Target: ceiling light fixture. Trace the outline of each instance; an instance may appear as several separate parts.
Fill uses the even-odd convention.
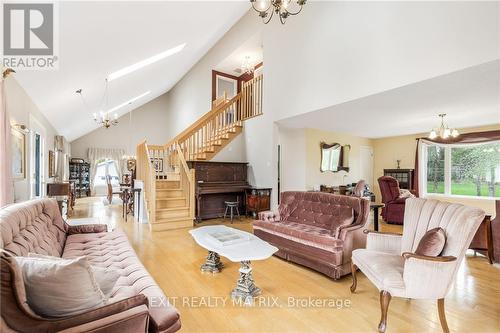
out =
[[[290,0],[250,0],[251,3],[254,10],[258,12],[265,25],[270,22],[274,14],[278,15],[281,23],[285,24],[286,19],[291,15],[296,15],[300,13],[302,9],[306,2],[306,0],[298,0],[294,1]],[[296,2],[297,6],[291,4]],[[293,9],[290,7],[295,7]]]
[[[105,112],[101,111],[98,118],[97,113],[93,113],[93,117],[95,122],[101,125],[107,129],[108,128],[112,125],[117,125],[119,122],[117,113],[114,113],[113,118],[114,119],[109,119],[109,114],[127,105],[131,104],[135,101],[149,94],[151,92],[149,91],[146,92],[127,101],[121,104],[116,106]]]
[[[165,58],[175,54],[183,50],[187,43],[182,44],[158,54],[146,59],[129,66],[128,66],[110,74],[107,79],[109,83],[110,82],[116,79],[131,73],[151,64],[152,64]]]
[[[441,119],[441,123],[439,127],[435,129],[432,129],[428,136],[431,140],[435,139],[439,136],[442,139],[449,139],[450,137],[455,138],[459,136],[459,133],[457,129],[450,129],[444,122],[444,118],[447,114],[438,114]]]
[[[243,72],[247,74],[251,74],[254,72],[255,68],[253,64],[252,64],[250,60],[250,56],[246,56],[242,64],[241,68],[242,72]]]

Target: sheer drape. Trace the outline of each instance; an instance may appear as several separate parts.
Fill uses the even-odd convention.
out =
[[[440,138],[437,138],[433,140],[428,138],[418,138],[417,143],[415,161],[415,168],[413,178],[413,183],[418,197],[419,195],[419,158],[420,146],[422,142],[427,142],[443,144],[455,144],[459,143],[464,144],[483,143],[500,140],[500,130],[495,130],[491,131],[477,132],[461,134],[456,138],[452,138],[444,140]]]
[[[108,159],[112,160],[116,164],[119,177],[121,180],[125,165],[125,161],[123,158],[125,151],[122,149],[95,148],[94,148],[89,148],[88,153],[88,157],[90,165],[91,173],[91,189],[94,184],[94,178],[96,170],[98,160]]]
[[[0,75],[0,207],[13,202],[13,189],[12,176],[11,153],[11,137],[10,120],[6,106],[6,97],[4,84],[4,80]]]

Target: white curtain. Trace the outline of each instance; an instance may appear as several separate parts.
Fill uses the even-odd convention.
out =
[[[0,74],[0,162],[0,207],[2,207],[13,202],[12,166],[11,161],[11,137],[10,118],[7,112],[6,101],[6,97],[3,77]]]
[[[113,160],[116,165],[120,181],[124,171],[125,165],[125,161],[123,158],[125,151],[122,149],[95,148],[94,148],[88,148],[88,157],[90,165],[91,177],[91,188],[93,188],[94,182],[94,178],[98,160],[108,159]]]

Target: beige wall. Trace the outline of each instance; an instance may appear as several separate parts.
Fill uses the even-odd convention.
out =
[[[306,178],[305,182],[307,191],[322,184],[329,185],[340,185],[357,182],[361,179],[360,150],[360,146],[372,146],[372,140],[366,138],[354,136],[347,134],[330,132],[314,129],[305,129],[306,147]],[[320,145],[321,142],[333,143],[335,142],[344,145],[351,145],[351,149],[349,153],[349,172],[341,171],[335,173],[331,172],[321,172],[320,169],[321,154]]]
[[[383,169],[392,168],[397,168],[396,160],[401,159],[401,168],[409,168],[413,169],[415,165],[416,138],[425,137],[429,133],[419,133],[421,134],[374,139],[372,140],[374,149],[374,179],[377,179],[383,175]],[[474,199],[438,196],[434,198],[461,203],[481,208],[490,214],[494,213],[494,200],[488,199]],[[500,130],[500,124],[473,128],[458,129],[462,133],[475,132],[479,131],[496,130]],[[377,201],[381,202],[381,197],[380,190],[376,181],[375,182],[374,191],[376,195]]]
[[[37,127],[45,139],[44,152],[44,169],[43,182],[46,183],[52,181],[48,176],[48,150],[54,150],[54,138],[58,133],[48,121],[31,99],[25,91],[16,80],[15,74],[9,76],[5,82],[5,87],[7,106],[7,110],[10,116],[10,120],[11,124],[18,124],[25,125],[29,129]],[[31,166],[30,162],[31,150],[32,149],[31,140],[32,133],[28,133],[26,136],[26,177],[23,179],[17,179],[13,181],[14,193],[14,198],[15,202],[23,201],[30,199]]]

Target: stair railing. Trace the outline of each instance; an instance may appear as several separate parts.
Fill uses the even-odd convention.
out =
[[[241,91],[233,98],[225,102],[218,102],[217,106],[176,137],[174,140],[179,144],[186,160],[196,159],[196,157],[204,151],[210,148],[230,132],[234,131],[237,126],[242,126],[242,122],[262,114],[263,81],[260,75],[242,85]]]
[[[143,181],[144,185],[144,196],[145,210],[148,216],[148,221],[155,221],[156,209],[156,173],[151,162],[151,157],[149,152],[149,148],[145,140],[137,146],[136,178]]]
[[[205,114],[185,130],[164,145],[147,145],[145,140],[137,146],[137,179],[144,180],[144,194],[147,205],[148,219],[155,222],[156,202],[156,180],[168,179],[168,172],[180,173],[180,186],[188,195],[190,210],[190,215],[194,217],[194,189],[195,185],[194,170],[189,169],[186,161],[195,159],[202,153],[210,149],[230,133],[235,131],[237,127],[241,127],[244,121],[262,114],[263,84],[263,77],[260,75],[242,84],[241,91],[232,99],[223,98],[216,100],[211,111]]]

